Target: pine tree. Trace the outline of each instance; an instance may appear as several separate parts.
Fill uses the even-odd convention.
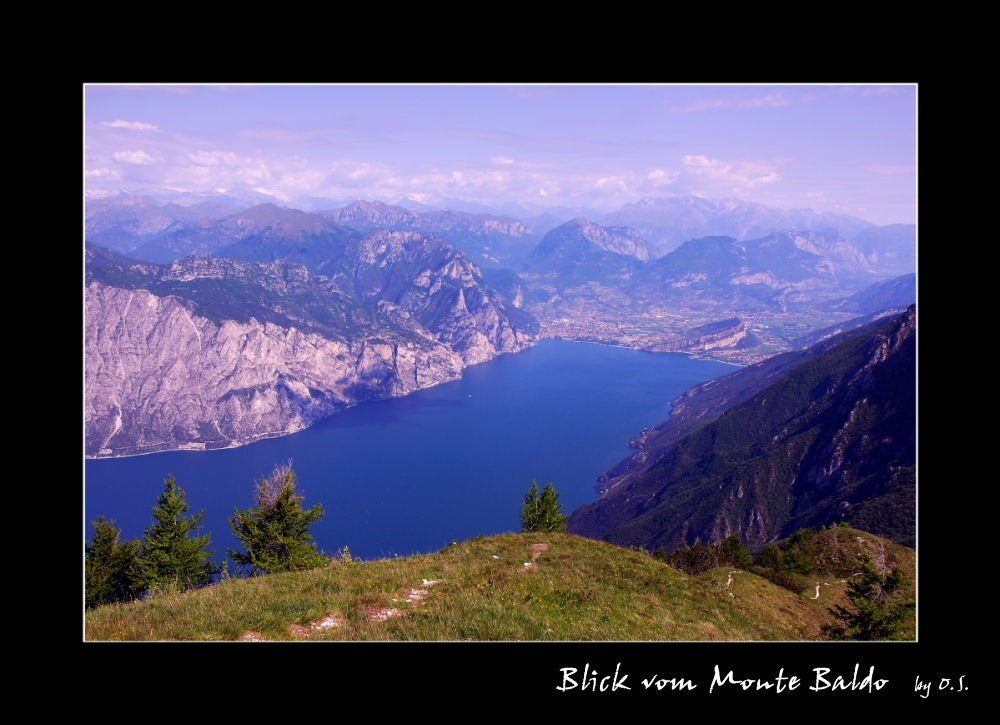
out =
[[[747,570],[753,567],[753,558],[749,551],[744,547],[740,538],[737,534],[732,534],[724,540],[721,545],[719,557],[721,563],[738,567]]]
[[[561,514],[562,504],[558,503],[559,494],[555,490],[551,482],[542,491],[539,501],[539,530],[549,532],[562,532],[566,530],[568,517]]]
[[[531,487],[524,497],[521,513],[521,532],[525,533],[538,531],[539,521],[539,493],[537,481],[533,480]]]
[[[185,516],[190,507],[185,500],[185,493],[176,483],[171,474],[165,481],[165,490],[159,497],[153,512],[154,522],[145,531],[139,550],[142,571],[148,588],[167,590],[184,590],[211,584],[218,569],[211,558],[214,552],[207,548],[210,542],[210,535],[192,536],[201,526],[204,516],[203,511],[193,516]]]
[[[689,557],[690,563],[690,569],[685,571],[692,574],[699,574],[717,565],[717,558],[715,549],[710,545],[703,542],[700,537],[696,537],[694,544],[690,551]]]
[[[796,530],[785,542],[782,559],[785,571],[795,574],[806,576],[813,574],[816,568],[814,561],[816,553],[816,533],[808,527]]]
[[[87,607],[114,602],[127,602],[140,598],[144,588],[138,558],[139,541],[133,540],[119,542],[121,531],[114,526],[114,521],[108,522],[101,516],[91,523],[95,530],[93,538],[85,547],[85,602]]]
[[[325,565],[328,559],[318,552],[308,527],[324,515],[322,505],[318,504],[307,510],[301,508],[304,497],[296,492],[297,477],[289,463],[276,466],[271,475],[262,477],[255,490],[255,507],[247,510],[235,509],[233,518],[229,520],[230,527],[244,547],[245,553],[229,549],[228,553],[238,565],[251,567],[251,574],[309,569]]]
[[[833,637],[860,640],[882,640],[893,639],[902,632],[908,612],[908,605],[895,595],[909,583],[897,568],[886,574],[880,573],[868,551],[862,551],[857,557],[862,571],[848,583],[848,597],[854,609],[837,606],[830,611],[844,624],[832,631]]]
[[[562,504],[558,503],[559,494],[555,490],[551,482],[539,494],[537,481],[533,480],[531,488],[525,495],[521,513],[522,525],[521,532],[562,532],[566,530],[568,517],[561,514]]]

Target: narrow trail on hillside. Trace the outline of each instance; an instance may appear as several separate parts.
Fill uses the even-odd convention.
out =
[[[296,637],[303,639],[320,632],[335,628],[346,626],[346,621],[341,614],[333,611],[306,627],[294,624],[288,625],[287,630]],[[428,596],[430,588],[442,581],[437,579],[422,579],[421,584],[416,587],[407,587],[401,593],[401,597],[394,597],[394,601],[399,601],[418,606],[424,598]],[[385,607],[365,606],[364,610],[370,622],[385,622],[404,613],[405,609],[389,606]],[[549,543],[536,543],[531,545],[531,560],[524,563],[521,571],[537,568],[537,560],[542,552],[549,549]],[[239,637],[238,641],[258,642],[269,641],[258,632],[248,630]]]

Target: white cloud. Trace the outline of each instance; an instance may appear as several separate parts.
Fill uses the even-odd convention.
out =
[[[85,192],[85,196],[86,200],[101,199],[118,194],[118,190],[106,189],[87,189]]]
[[[494,156],[490,158],[493,164],[504,165],[515,164],[514,160],[508,157],[504,156]]]
[[[682,158],[682,164],[686,166],[695,166],[707,168],[718,166],[720,162],[712,162],[703,155],[695,156],[687,155]]]
[[[125,128],[135,130],[159,130],[155,124],[140,122],[128,122],[120,119],[112,122],[102,122],[102,125],[114,128]]]
[[[258,186],[253,188],[253,191],[263,194],[273,196],[282,202],[289,202],[295,198],[278,190],[272,189],[267,189],[267,188]]]
[[[238,161],[236,154],[229,152],[213,151],[211,152],[199,152],[188,154],[187,157],[191,163],[197,166],[217,166],[221,165],[230,166],[235,166]]]
[[[741,189],[750,189],[760,185],[779,181],[781,177],[770,165],[763,162],[741,160],[733,162],[724,161],[719,159],[709,159],[703,155],[687,155],[682,158],[682,173],[690,178],[696,178],[711,185],[720,184],[733,187],[734,191]]]
[[[115,180],[120,180],[121,176],[119,172],[106,168],[103,167],[95,169],[85,170],[85,178]]]
[[[594,184],[596,188],[605,191],[627,192],[628,186],[622,178],[618,177],[601,177]]]
[[[780,180],[780,176],[776,172],[772,171],[765,175],[752,178],[745,182],[745,186],[748,188],[754,188],[762,184],[772,183]]]
[[[135,151],[130,151],[114,152],[112,156],[114,160],[122,163],[140,165],[146,165],[155,163],[155,159],[144,151],[140,149]]]

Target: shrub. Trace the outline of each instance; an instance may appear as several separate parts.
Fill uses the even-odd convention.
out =
[[[804,577],[761,566],[754,566],[752,570],[754,574],[767,579],[773,583],[796,594],[801,594],[809,585],[808,580]]]

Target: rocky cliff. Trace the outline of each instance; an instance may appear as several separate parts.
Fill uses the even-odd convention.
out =
[[[463,367],[529,346],[535,338],[513,324],[490,300],[491,290],[479,286],[460,258],[408,285],[426,294],[402,294],[397,302],[372,294],[370,300],[358,300],[339,290],[328,278],[309,274],[303,267],[193,257],[165,265],[142,264],[88,245],[85,346],[85,432],[87,456],[127,455],[181,448],[213,448],[233,446],[301,430],[320,419],[361,401],[397,396],[460,377]],[[430,315],[419,301],[434,300],[431,288],[443,294]]]
[[[441,341],[460,354],[468,365],[492,358],[499,352],[515,352],[533,343],[528,320],[519,323],[521,312],[484,283],[479,269],[465,256],[434,236],[415,232],[396,232],[380,230],[368,235],[349,248],[355,294],[363,301],[382,300],[404,310]]]
[[[747,341],[750,324],[737,318],[733,318],[697,327],[688,331],[684,337],[674,341],[659,343],[646,347],[647,351],[668,352],[703,352],[716,349],[737,347]]]

